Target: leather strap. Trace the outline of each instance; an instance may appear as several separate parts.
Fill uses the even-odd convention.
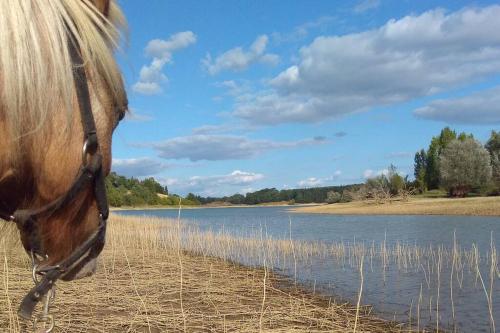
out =
[[[91,260],[97,257],[103,249],[105,241],[106,223],[109,214],[109,210],[102,166],[102,156],[99,151],[96,126],[91,107],[90,96],[84,64],[76,40],[69,37],[69,50],[73,66],[73,73],[78,103],[80,111],[84,137],[83,165],[67,193],[48,204],[36,209],[19,210],[14,213],[14,220],[20,228],[36,229],[36,219],[54,213],[71,203],[89,184],[93,185],[95,199],[99,213],[99,228],[87,240],[73,251],[68,257],[52,267],[48,267],[39,272],[43,275],[41,281],[23,298],[18,312],[20,316],[27,319],[31,318],[33,312],[36,305],[47,293],[61,276],[72,270],[76,272]],[[40,247],[35,241],[31,240],[35,246]],[[70,279],[74,276],[65,275]]]

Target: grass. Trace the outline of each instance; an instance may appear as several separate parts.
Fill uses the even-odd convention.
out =
[[[108,231],[106,247],[101,256],[97,273],[92,277],[69,283],[59,283],[56,300],[52,312],[56,319],[56,332],[304,332],[401,332],[403,325],[386,321],[372,316],[370,307],[342,303],[310,293],[291,281],[273,273],[270,267],[285,255],[293,253],[294,260],[306,258],[314,253],[340,253],[346,249],[296,242],[289,240],[271,240],[261,232],[259,238],[235,238],[224,234],[202,233],[195,230],[183,230],[181,223],[150,218],[136,218],[112,216]],[[17,317],[17,307],[22,297],[32,287],[29,261],[19,245],[16,228],[3,228],[0,244],[0,259],[3,267],[0,271],[0,327],[3,332],[23,332],[29,330],[28,325]],[[253,268],[238,265],[230,260],[236,254],[243,256],[251,254],[260,258],[263,267]]]
[[[366,215],[467,215],[490,216],[500,216],[500,197],[477,197],[473,198],[458,198],[454,199],[446,198],[411,198],[408,202],[400,201],[393,201],[382,204],[370,201],[359,201],[347,203],[339,203],[335,204],[296,208],[292,209],[293,212],[302,213],[341,214]]]

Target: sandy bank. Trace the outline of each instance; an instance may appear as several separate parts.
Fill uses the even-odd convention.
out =
[[[306,207],[294,208],[290,211],[298,213],[305,213],[359,215],[455,215],[500,216],[500,197],[479,197],[475,198],[464,198],[454,199],[448,198],[418,199],[414,198],[406,202],[399,201],[382,204],[367,201],[335,204]]]

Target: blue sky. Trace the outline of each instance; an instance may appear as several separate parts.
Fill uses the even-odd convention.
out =
[[[392,162],[403,173],[413,175],[413,155],[445,126],[472,133],[484,143],[491,130],[500,128],[500,5],[486,1],[392,1],[386,0],[342,1],[168,1],[164,0],[130,1],[121,0],[121,4],[129,24],[129,42],[117,56],[124,74],[132,112],[116,130],[113,145],[113,169],[118,173],[139,178],[153,176],[173,192],[216,196],[251,191],[266,187],[289,188],[333,185],[354,183],[381,172]]]

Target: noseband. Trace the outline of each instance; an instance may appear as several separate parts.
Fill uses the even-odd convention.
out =
[[[91,105],[89,89],[83,60],[75,38],[69,38],[69,51],[73,67],[73,75],[84,134],[84,142],[82,152],[82,164],[76,177],[68,191],[53,201],[41,207],[33,209],[20,209],[11,214],[0,211],[0,218],[9,221],[15,222],[19,230],[28,235],[29,250],[33,257],[40,256],[46,256],[41,251],[37,222],[39,218],[49,216],[59,211],[73,202],[76,197],[90,186],[93,188],[96,203],[99,214],[99,224],[97,230],[79,246],[67,257],[53,266],[35,269],[35,273],[42,276],[39,281],[23,299],[19,308],[19,315],[26,319],[30,319],[37,304],[52,288],[55,282],[63,276],[71,279],[75,274],[67,275],[71,271],[76,273],[90,261],[98,256],[102,250],[105,242],[106,227],[109,211],[104,179],[105,177],[102,167],[102,154],[100,153],[96,127]],[[127,105],[125,100],[122,106],[116,108],[119,112],[117,116],[119,122],[123,118]]]

